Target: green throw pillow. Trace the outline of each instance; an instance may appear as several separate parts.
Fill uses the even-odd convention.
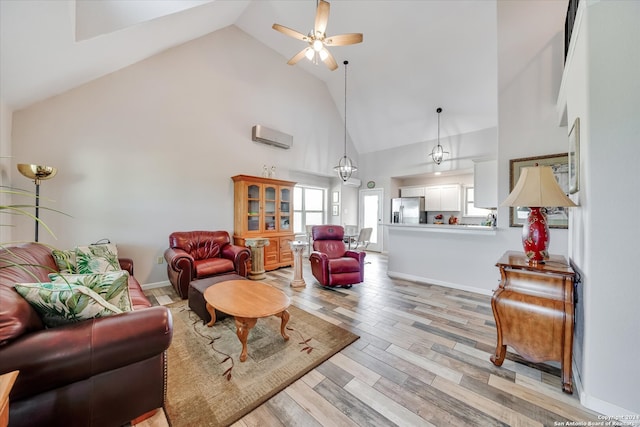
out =
[[[74,274],[77,272],[76,259],[76,250],[60,250],[54,249],[52,251],[52,255],[61,274],[62,273]]]
[[[76,247],[76,259],[77,269],[76,273],[81,274],[103,273],[110,271],[118,271],[122,269],[119,264],[116,245],[112,244],[103,244],[99,245],[80,246]]]
[[[30,303],[39,314],[46,326],[53,327],[90,319],[109,316],[122,313],[120,309],[107,302],[95,292],[84,286],[75,285],[64,283],[30,283],[20,284],[16,283],[15,290]]]
[[[123,269],[115,272],[110,272],[102,274],[67,274],[49,273],[49,279],[55,284],[60,284],[69,283],[69,284],[86,286],[99,295],[107,302],[117,307],[124,312],[132,311],[132,305],[129,292],[128,283],[129,273]]]

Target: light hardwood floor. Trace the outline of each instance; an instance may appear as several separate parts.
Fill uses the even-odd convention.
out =
[[[567,421],[580,422],[598,422],[597,414],[581,406],[576,395],[567,395],[561,391],[560,371],[557,365],[527,363],[511,351],[501,368],[488,361],[495,347],[496,330],[488,296],[437,286],[387,278],[386,256],[368,252],[364,282],[349,289],[332,289],[320,287],[311,274],[307,259],[304,263],[305,288],[295,290],[289,286],[294,270],[287,268],[269,272],[265,281],[281,289],[291,297],[294,305],[360,335],[359,339],[236,423],[234,427],[267,426],[446,426],[488,426],[497,425],[520,426],[554,426]],[[150,298],[160,304],[166,304],[179,299],[170,286],[145,291]],[[166,426],[163,414],[137,425],[141,427]]]

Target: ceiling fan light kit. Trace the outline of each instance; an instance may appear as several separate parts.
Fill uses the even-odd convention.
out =
[[[309,45],[292,57],[288,62],[289,65],[294,65],[304,57],[316,64],[323,62],[332,71],[336,70],[338,66],[332,54],[327,48],[329,46],[341,46],[355,44],[359,43],[363,41],[363,35],[360,33],[355,33],[345,34],[328,37],[325,33],[328,21],[330,8],[329,2],[323,0],[319,0],[317,6],[315,21],[313,30],[306,35],[297,31],[276,23],[273,24],[272,28],[286,35],[308,43]]]

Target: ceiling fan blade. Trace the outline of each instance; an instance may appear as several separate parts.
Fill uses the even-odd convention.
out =
[[[349,34],[345,34],[333,36],[329,37],[324,40],[325,44],[331,46],[339,46],[350,45],[360,43],[363,41],[363,34],[359,33],[351,33]]]
[[[331,71],[337,70],[338,66],[332,54],[327,50],[328,55],[323,61]]]
[[[274,23],[272,27],[273,29],[282,33],[288,36],[304,41],[309,41],[309,37],[297,31],[276,23]]]
[[[305,48],[290,59],[287,63],[287,64],[292,65],[294,65],[303,58],[305,57],[306,52],[310,49],[312,49],[309,47],[307,47]]]
[[[317,11],[316,15],[314,28],[315,34],[323,34],[325,33],[328,21],[330,9],[330,4],[323,0],[319,0]]]

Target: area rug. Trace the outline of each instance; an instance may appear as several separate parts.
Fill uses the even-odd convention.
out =
[[[174,328],[173,340],[168,350],[166,413],[171,427],[190,426],[227,426],[238,420],[333,355],[357,339],[357,335],[293,306],[289,307],[290,318],[286,332],[290,339],[286,342],[280,333],[280,319],[274,316],[258,319],[257,324],[249,332],[247,361],[239,362],[241,345],[236,333],[234,318],[228,317],[219,321],[211,328],[207,327],[199,317],[188,308],[186,300],[168,306],[173,314]]]

